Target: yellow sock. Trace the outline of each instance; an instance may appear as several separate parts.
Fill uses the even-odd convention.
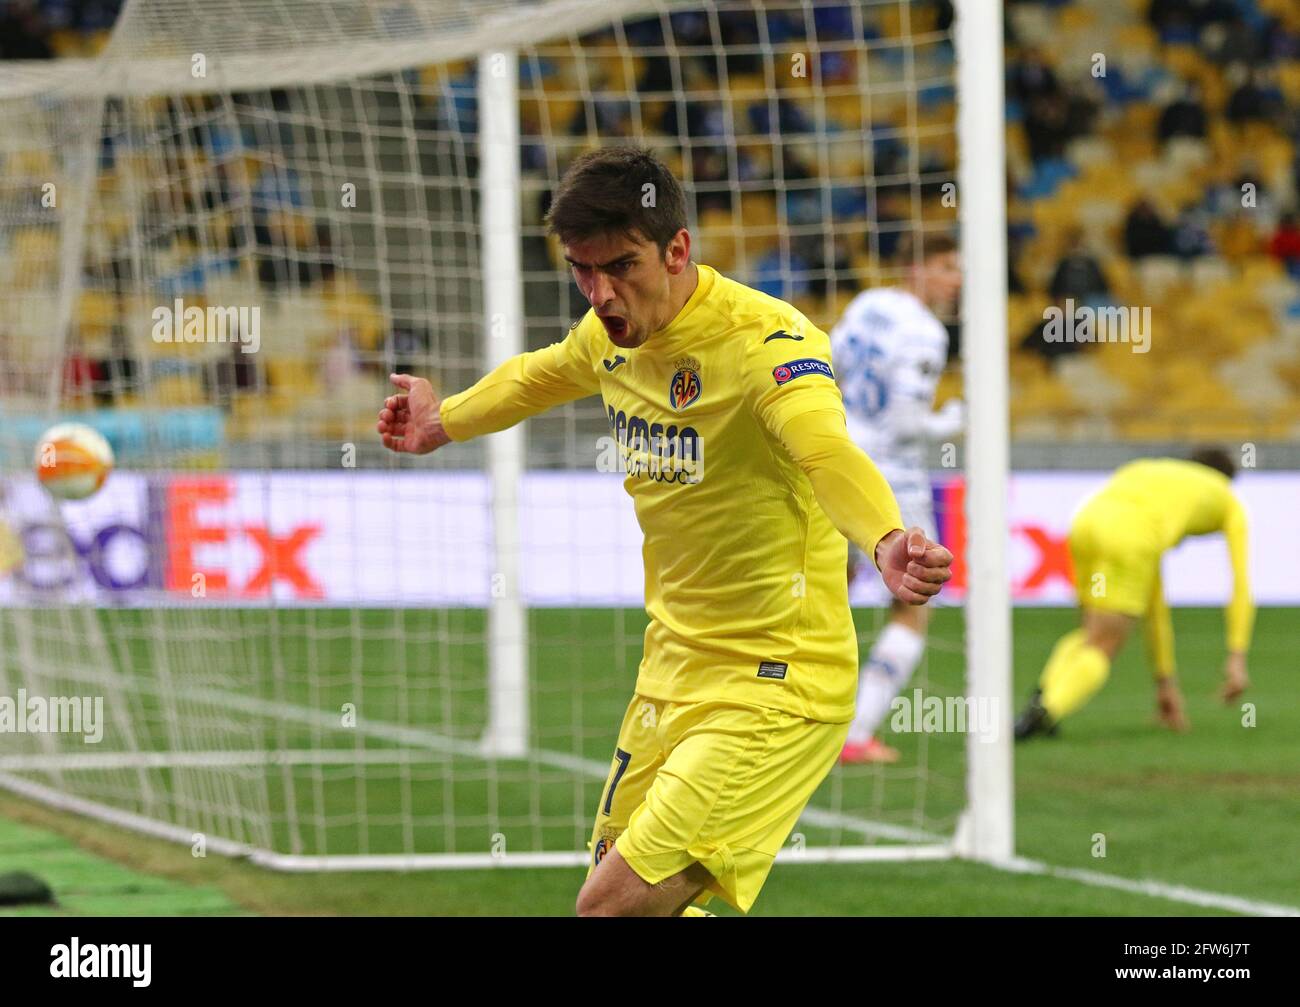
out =
[[[1101,649],[1086,643],[1082,630],[1075,630],[1058,640],[1040,679],[1041,703],[1054,723],[1058,723],[1065,717],[1081,708],[1104,684],[1109,674],[1110,660]]]
[[[1052,690],[1062,668],[1068,666],[1073,653],[1085,638],[1083,629],[1076,629],[1060,637],[1055,645],[1040,676],[1039,685],[1040,691],[1045,694]]]

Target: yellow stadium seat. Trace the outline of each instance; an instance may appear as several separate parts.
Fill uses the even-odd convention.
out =
[[[764,193],[748,192],[741,194],[740,201],[741,218],[746,228],[775,225],[779,221],[775,202],[771,195]]]
[[[842,318],[848,306],[863,288],[853,285],[838,285],[822,305],[819,317],[823,320],[817,324],[828,332]]]
[[[298,396],[313,396],[319,393],[319,382],[316,364],[304,358],[268,358],[266,362],[267,378],[272,391],[278,395],[287,394]]]
[[[1125,22],[1118,27],[1114,36],[1116,47],[1122,54],[1154,54],[1159,43],[1158,35],[1154,28],[1138,17]]]
[[[1060,8],[1058,14],[1058,29],[1061,34],[1069,34],[1081,31],[1090,27],[1096,23],[1096,13],[1087,7],[1080,5],[1073,5]]]
[[[1162,63],[1174,74],[1181,77],[1198,80],[1205,74],[1206,66],[1204,58],[1195,46],[1188,44],[1173,44],[1164,46],[1161,55]]]
[[[705,211],[701,216],[699,222],[700,259],[725,273],[732,268],[740,253],[740,246],[738,229],[730,211],[713,208]]]
[[[60,58],[77,58],[83,56],[83,38],[81,33],[72,29],[60,29],[51,33],[48,38],[49,44],[55,55]]]
[[[935,404],[938,408],[950,400],[963,398],[963,374],[960,366],[948,366],[941,375],[935,394]]]
[[[1282,264],[1273,256],[1265,254],[1258,254],[1242,261],[1240,265],[1242,280],[1255,285],[1277,281],[1287,276],[1286,271]]]
[[[351,333],[354,345],[360,349],[377,350],[382,344],[386,332],[382,313],[373,298],[365,291],[347,273],[339,272],[323,289],[323,299],[327,317],[336,332],[347,331]]]
[[[190,406],[204,404],[206,398],[201,381],[197,376],[190,374],[174,374],[156,378],[151,384],[150,400],[160,406]]]
[[[77,327],[85,352],[92,357],[107,356],[111,351],[111,334],[114,326],[119,320],[119,301],[113,294],[104,290],[86,289],[80,295],[77,307]]]
[[[747,228],[742,237],[741,269],[753,269],[766,254],[779,246],[783,230],[775,226],[766,226],[759,228]]]
[[[1300,60],[1288,62],[1279,62],[1276,69],[1277,81],[1287,103],[1291,106],[1300,106]]]
[[[639,72],[638,58],[633,56],[626,59],[619,53],[598,58],[596,79],[599,83],[599,89],[611,92],[616,96],[634,94]]]

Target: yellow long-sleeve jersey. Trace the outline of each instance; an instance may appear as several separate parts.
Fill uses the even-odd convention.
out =
[[[625,467],[625,482],[644,536],[645,596],[650,622],[635,690],[640,695],[672,702],[731,701],[775,709],[830,724],[852,719],[857,675],[857,644],[847,599],[845,535],[871,556],[879,539],[902,524],[893,493],[874,465],[848,437],[841,397],[832,375],[829,338],[796,309],[699,265],[697,288],[674,320],[635,350],[612,345],[594,312],[587,313],[562,342],[510,359],[469,389],[443,401],[440,418],[450,438],[458,441],[505,428],[550,406],[601,393],[612,434],[609,446]]]
[[[1227,649],[1245,652],[1249,646],[1255,612],[1248,579],[1248,529],[1245,509],[1231,488],[1230,480],[1218,471],[1194,462],[1175,459],[1149,459],[1131,462],[1119,468],[1102,489],[1090,499],[1075,520],[1091,515],[1094,521],[1108,526],[1112,535],[1122,535],[1126,541],[1148,542],[1157,557],[1189,536],[1221,532],[1226,538],[1233,575],[1233,590],[1225,613]],[[1167,632],[1167,616],[1157,577],[1152,626],[1157,636]],[[1160,662],[1172,668],[1172,645],[1153,643]]]

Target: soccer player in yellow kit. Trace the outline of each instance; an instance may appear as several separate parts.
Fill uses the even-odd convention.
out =
[[[873,558],[893,595],[921,605],[950,577],[951,554],[917,529],[903,530],[893,493],[874,465],[848,437],[842,403],[831,369],[829,339],[794,308],[691,261],[684,195],[669,170],[647,151],[618,146],[583,155],[565,172],[547,217],[580,290],[593,306],[560,343],[512,358],[470,388],[439,403],[427,381],[398,374],[392,380],[407,394],[388,397],[377,424],[386,447],[416,453],[499,430],[558,404],[600,393],[626,468],[625,483],[644,535],[647,628],[642,662],[597,809],[588,877],[577,898],[578,915],[708,915],[691,903],[717,895],[747,912],[804,806],[835,762],[853,715],[858,653],[844,579],[848,536]]]
[[[1106,682],[1111,664],[1139,619],[1144,616],[1160,720],[1175,731],[1187,730],[1182,697],[1176,680],[1171,616],[1163,595],[1160,572],[1161,555],[1188,536],[1222,532],[1227,540],[1233,576],[1233,590],[1226,612],[1227,657],[1222,698],[1231,703],[1248,685],[1246,662],[1254,615],[1247,574],[1247,520],[1243,506],[1229,486],[1236,469],[1226,452],[1201,448],[1189,460],[1165,459],[1138,460],[1121,467],[1099,491],[1085,501],[1071,523],[1069,542],[1082,614],[1082,627],[1063,636],[1055,646],[1040,677],[1039,687],[1015,725],[1017,740],[1052,731],[1062,719],[1081,708]]]

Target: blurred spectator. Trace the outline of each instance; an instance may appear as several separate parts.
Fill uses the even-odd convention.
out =
[[[717,147],[698,147],[692,152],[691,165],[691,176],[696,197],[696,214],[701,214],[709,209],[730,211],[732,206],[732,188],[729,182],[730,175],[725,150]]]
[[[1045,333],[1051,321],[1045,317],[1042,321],[1036,322],[1021,340],[1020,348],[1035,353],[1051,362],[1059,357],[1073,354],[1083,350],[1087,343],[1061,339],[1047,340]]]
[[[1049,286],[1050,297],[1059,302],[1071,297],[1078,304],[1089,304],[1106,303],[1111,295],[1109,285],[1098,261],[1083,245],[1082,233],[1076,229],[1071,235],[1068,250],[1058,263]]]
[[[1175,223],[1173,235],[1174,253],[1185,260],[1215,253],[1214,244],[1209,232],[1209,217],[1197,202],[1192,202],[1183,207]]]
[[[1173,251],[1173,229],[1165,222],[1151,202],[1144,198],[1135,203],[1128,213],[1124,227],[1125,252],[1134,260],[1150,256],[1170,255]]]
[[[207,362],[201,374],[204,387],[209,399],[228,411],[237,392],[254,392],[260,390],[261,377],[253,355],[245,353],[239,341],[232,341],[229,345],[229,350],[223,357]]]
[[[416,320],[395,322],[391,330],[389,345],[396,370],[403,373],[415,373],[429,364],[429,355],[432,344],[432,338],[428,328]]]
[[[1261,41],[1261,58],[1265,61],[1294,60],[1300,57],[1300,22],[1292,22],[1290,26],[1279,16],[1272,16],[1265,19],[1259,26],[1259,37]]]
[[[817,297],[826,297],[831,283],[840,291],[855,291],[856,281],[852,264],[851,246],[847,238],[841,235],[833,239],[831,250],[831,260],[827,259],[825,241],[822,235],[815,235],[797,240],[794,244],[798,255],[809,263],[809,291]]]
[[[1231,23],[1209,25],[1202,34],[1201,42],[1206,54],[1212,61],[1221,66],[1237,63],[1253,63],[1263,57],[1263,38],[1244,22],[1236,21]]]
[[[49,33],[49,28],[34,4],[23,0],[16,0],[10,3],[0,4],[0,59],[52,59],[54,54],[46,39]]]
[[[1206,110],[1201,99],[1200,88],[1196,83],[1189,81],[1184,84],[1182,94],[1168,105],[1160,115],[1157,130],[1158,139],[1163,143],[1174,137],[1180,136],[1205,139],[1207,127]]]
[[[780,97],[776,100],[777,112],[777,121],[774,125],[771,116],[771,102],[767,100],[755,102],[748,107],[748,117],[754,133],[763,134],[775,133],[782,136],[812,132],[812,122],[797,103],[788,98]]]
[[[1151,0],[1147,13],[1147,20],[1156,30],[1162,33],[1172,30],[1191,30],[1194,19],[1191,0]]]
[[[1164,41],[1194,41],[1201,30],[1212,24],[1231,23],[1240,20],[1240,14],[1232,0],[1151,0],[1147,15],[1148,22],[1160,32]]]
[[[1295,213],[1288,213],[1282,216],[1277,229],[1268,244],[1269,253],[1280,261],[1293,276],[1300,276],[1300,227]]]
[[[1236,262],[1259,252],[1261,243],[1256,223],[1247,210],[1239,210],[1220,223],[1216,230],[1216,243],[1218,251],[1224,258]]]
[[[106,407],[111,406],[124,391],[134,391],[138,386],[138,365],[132,354],[132,349],[125,330],[120,324],[114,324],[110,340],[109,355],[96,363],[103,377],[98,384],[95,398],[98,404]]]
[[[66,398],[91,393],[101,375],[97,364],[76,349],[71,349],[63,356],[62,393]]]
[[[1062,91],[1054,72],[1045,60],[1041,51],[1035,48],[1027,49],[1019,59],[1011,62],[1008,73],[1007,88],[1008,96],[1025,106],[1037,99],[1047,97],[1062,97]]]
[[[1024,127],[1031,157],[1035,161],[1051,158],[1060,158],[1068,137],[1068,104],[1064,97],[1057,95],[1040,97],[1031,101],[1026,108]]]
[[[1018,273],[1017,262],[1020,242],[1009,237],[1007,248],[1007,275],[1008,293],[1012,295],[1020,295],[1026,293],[1026,288]]]
[[[1265,71],[1257,69],[1244,74],[1244,78],[1229,98],[1225,111],[1226,118],[1235,125],[1255,121],[1273,121],[1281,111],[1281,96]]]
[[[721,11],[717,14],[720,39],[726,54],[726,67],[728,76],[761,72],[763,65],[760,53],[760,34],[756,12],[751,10]]]

